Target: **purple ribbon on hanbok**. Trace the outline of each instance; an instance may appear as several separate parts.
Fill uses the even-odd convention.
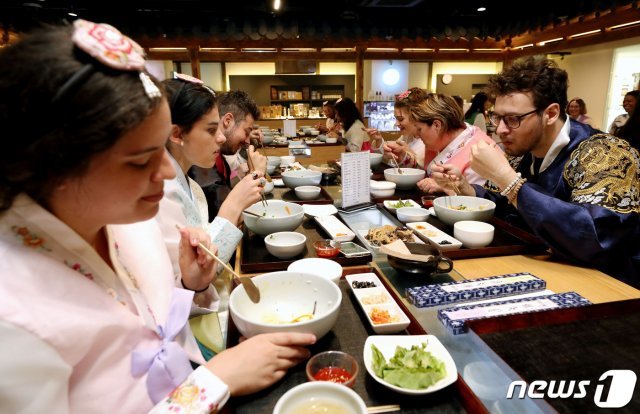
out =
[[[193,298],[193,291],[176,288],[173,293],[169,312],[165,326],[158,326],[159,334],[163,344],[158,349],[137,350],[132,353],[132,373],[135,378],[147,374],[146,384],[149,395],[154,404],[159,402],[184,381],[193,370],[186,352],[174,339],[187,323]]]

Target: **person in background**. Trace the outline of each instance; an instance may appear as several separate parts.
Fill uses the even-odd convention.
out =
[[[630,115],[634,110],[636,106],[638,100],[640,96],[640,90],[633,90],[626,93],[622,103],[622,105],[626,113],[617,116],[609,127],[608,132],[613,135],[617,135],[618,129],[622,127],[627,121]]]
[[[492,182],[484,186],[471,185],[462,177],[460,188],[465,195],[487,198],[496,202],[496,216],[527,229],[545,241],[554,254],[583,265],[595,267],[636,287],[640,286],[640,155],[626,141],[596,130],[591,127],[568,118],[566,113],[568,76],[553,60],[532,57],[515,62],[489,79],[489,91],[496,98],[494,111],[489,118],[496,126],[506,153],[513,156],[523,156],[515,170],[505,158],[495,153],[488,144],[480,142],[471,148],[471,167]],[[454,167],[446,166],[434,167],[434,178],[445,183],[452,176],[461,177]]]
[[[452,183],[437,182],[430,177],[434,170],[434,166],[444,164],[455,165],[468,181],[474,183],[485,183],[485,178],[470,167],[469,153],[472,145],[482,141],[491,147],[497,156],[504,157],[503,153],[490,137],[476,126],[466,124],[463,119],[462,111],[453,98],[447,95],[430,93],[426,99],[410,107],[411,116],[419,135],[425,146],[425,168],[428,177],[416,183],[422,191],[430,193],[441,192],[452,194],[458,191]]]
[[[629,142],[632,147],[639,151],[640,151],[640,110],[634,109],[627,120],[624,125],[617,130],[617,136]]]
[[[229,396],[255,392],[281,379],[287,369],[310,355],[304,347],[316,341],[312,334],[281,334],[257,336],[221,353],[193,371],[190,361],[204,363],[186,322],[194,292],[175,285],[171,262],[155,219],[163,194],[164,180],[176,176],[165,147],[172,128],[168,104],[157,82],[144,70],[143,48],[111,27],[78,19],[71,27],[47,27],[22,36],[19,41],[0,50],[0,120],[7,133],[21,138],[8,142],[0,156],[0,279],[0,397],[3,412],[91,412],[160,413],[179,412],[206,413],[221,407]],[[180,247],[181,279],[185,286],[197,290],[209,285],[216,272],[215,262],[198,246],[200,242],[216,250],[201,229],[182,229]]]
[[[174,73],[174,78],[162,82],[166,91],[171,113],[172,130],[167,145],[170,160],[177,173],[176,177],[165,182],[165,195],[160,203],[160,210],[156,218],[161,226],[165,242],[172,260],[174,273],[179,276],[178,236],[175,230],[176,225],[203,228],[218,248],[218,256],[224,263],[229,261],[242,237],[242,231],[237,228],[241,221],[241,212],[260,199],[260,193],[264,185],[264,180],[259,173],[255,176],[247,175],[235,186],[223,201],[216,217],[210,223],[208,204],[202,188],[186,174],[193,165],[203,168],[212,168],[223,144],[226,140],[219,127],[220,121],[216,94],[200,80],[187,75]],[[203,307],[216,311],[220,329],[220,336],[217,341],[205,341],[198,336],[199,341],[208,343],[214,352],[219,352],[225,335],[228,317],[228,296],[230,292],[230,278],[218,277],[214,289],[212,285],[204,288],[202,292],[196,291],[197,303]]]
[[[464,101],[462,97],[458,95],[452,95],[453,98],[459,106],[462,112],[464,112]]]
[[[332,101],[324,101],[322,107],[323,113],[326,118],[325,126],[319,123],[314,126],[323,134],[331,133],[336,131],[339,126],[336,120],[335,103]]]
[[[414,87],[397,96],[394,106],[394,114],[396,121],[396,126],[399,128],[400,136],[396,141],[385,141],[383,146],[383,137],[375,128],[367,128],[366,130],[371,139],[372,150],[376,151],[381,150],[384,152],[384,160],[386,164],[393,165],[392,157],[396,159],[398,163],[401,167],[415,168],[424,168],[424,155],[425,149],[424,144],[418,135],[415,124],[411,118],[410,107],[426,99],[428,95],[426,91],[420,88]]]
[[[573,98],[569,103],[566,109],[566,111],[570,118],[577,121],[594,127],[591,117],[587,116],[587,110],[585,102],[580,98]]]
[[[335,108],[336,112],[336,118],[344,130],[343,137],[346,141],[346,151],[351,152],[370,151],[371,145],[369,136],[365,129],[364,120],[360,112],[351,98],[342,98],[336,102]]]
[[[254,127],[254,123],[259,117],[260,113],[255,102],[246,92],[238,90],[222,93],[219,99],[220,127],[226,141],[222,144],[221,151],[216,160],[216,168],[219,174],[229,186],[234,187],[248,172],[254,172],[249,166],[248,161],[250,156],[255,172],[266,173],[267,159],[251,144],[252,140],[256,143],[261,142],[263,137],[262,132]]]
[[[486,114],[492,104],[492,103],[488,96],[485,92],[479,92],[472,98],[471,105],[464,115],[465,121],[468,124],[476,126],[481,130],[486,133],[487,131]]]

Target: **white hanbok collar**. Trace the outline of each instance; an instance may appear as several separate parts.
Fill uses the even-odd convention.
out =
[[[568,145],[570,141],[570,121],[568,116],[562,128],[549,149],[545,155],[540,167],[539,173],[541,173],[547,169],[553,162],[557,157],[564,147]],[[533,170],[533,161],[530,166]]]

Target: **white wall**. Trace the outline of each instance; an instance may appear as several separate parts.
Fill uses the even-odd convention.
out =
[[[208,86],[217,91],[221,91],[226,90],[224,81],[222,78],[222,63],[218,62],[201,62],[200,67],[201,80]]]
[[[429,82],[430,68],[431,64],[428,62],[409,62],[409,77],[408,84],[409,88],[413,87],[417,87],[428,90],[430,85]]]
[[[453,75],[458,74],[494,74],[500,72],[502,69],[502,62],[433,62],[432,71],[430,79],[430,90],[435,92],[437,84],[437,75],[442,74],[449,74]]]

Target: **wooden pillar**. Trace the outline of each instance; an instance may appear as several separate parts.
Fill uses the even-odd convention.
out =
[[[189,47],[189,54],[191,66],[192,76],[197,77],[195,78],[201,79],[200,63],[199,56],[199,46],[194,46],[196,47]]]
[[[355,98],[357,106],[361,114],[365,113],[364,112],[364,53],[365,49],[360,46],[356,46],[356,81]]]
[[[227,91],[227,79],[226,66],[226,62],[222,61],[221,63],[220,61],[221,69],[221,76],[222,80],[221,84],[222,86],[221,91]]]

